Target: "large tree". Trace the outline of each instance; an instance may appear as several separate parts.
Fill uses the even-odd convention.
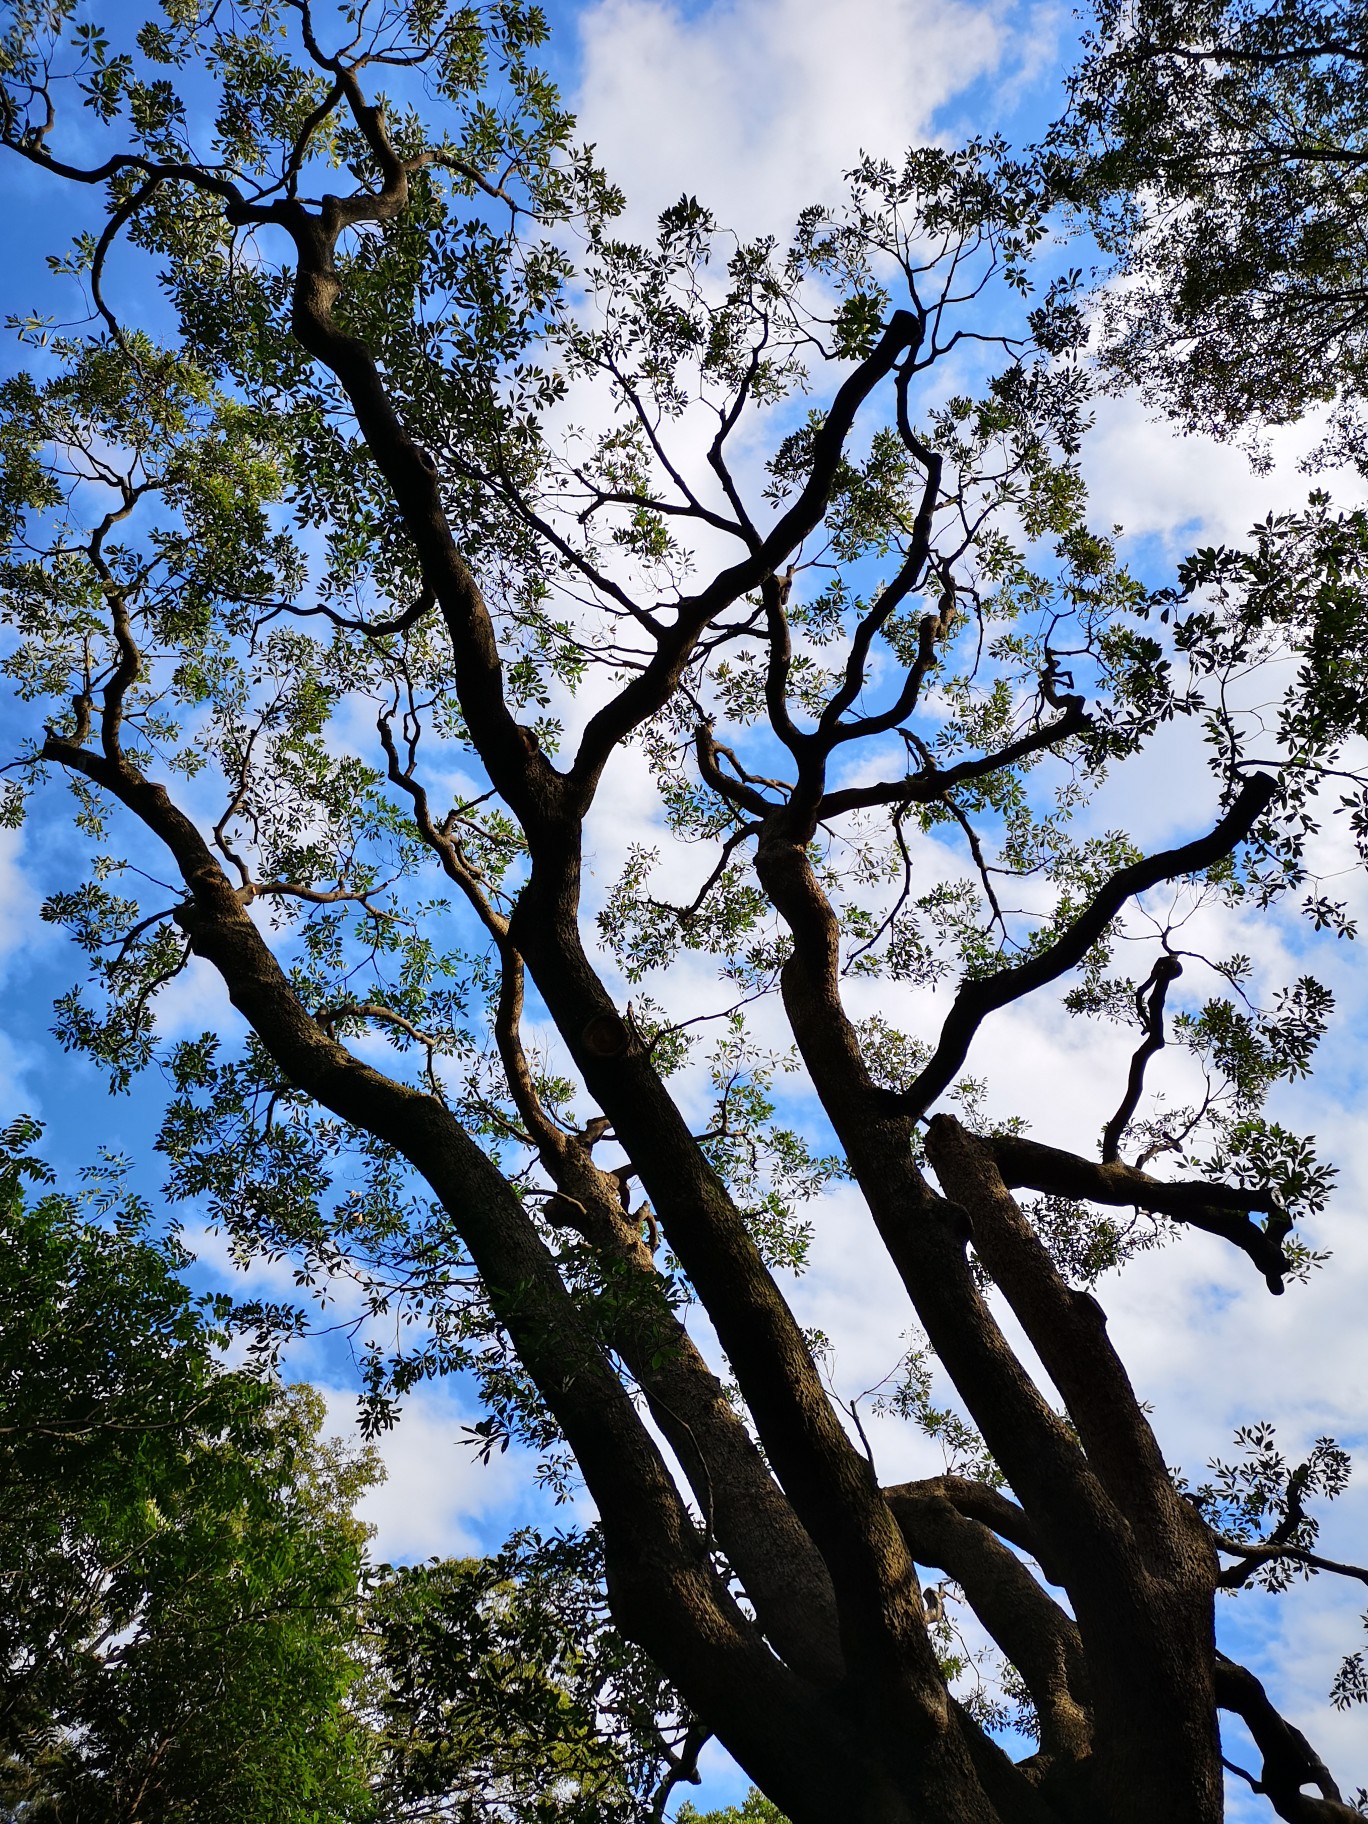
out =
[[[1207,1230],[1278,1293],[1315,1263],[1292,1224],[1322,1209],[1329,1179],[1309,1143],[1262,1114],[1269,1087],[1306,1070],[1329,1009],[1316,980],[1262,981],[1246,956],[1179,938],[1184,914],[1304,902],[1314,924],[1350,929],[1307,856],[1327,775],[1363,841],[1368,812],[1351,745],[1365,731],[1368,522],[1324,502],[1265,525],[1249,552],[1206,551],[1155,597],[1085,521],[1083,315],[1070,278],[1035,275],[1051,200],[1039,167],[989,143],[860,167],[844,210],[805,213],[790,246],[735,242],[689,197],[641,245],[615,232],[620,204],[532,63],[542,21],[517,5],[451,10],[424,2],[328,12],[297,3],[200,12],[175,3],[121,45],[56,4],[19,8],[4,47],[3,137],[12,155],[99,210],[59,269],[89,287],[90,326],[19,325],[38,351],[3,391],[9,671],[29,724],[12,763],[14,815],[68,781],[90,863],[48,902],[90,955],[92,987],[61,1002],[58,1033],[125,1081],[155,1057],[172,1087],[162,1138],[177,1192],[204,1195],[243,1246],[294,1256],[304,1277],[349,1276],[402,1342],[369,1358],[374,1422],[423,1375],[466,1368],[482,1380],[484,1449],[530,1439],[553,1482],[577,1470],[600,1510],[612,1615],[794,1824],[1214,1820],[1223,1811],[1218,1709],[1241,1716],[1263,1757],[1258,1786],[1285,1819],[1353,1817],[1317,1753],[1215,1639],[1216,1592],[1327,1565],[1306,1504],[1344,1478],[1330,1446],[1293,1469],[1259,1430],[1249,1460],[1192,1489],[1171,1473],[1089,1287],[1138,1244]],[[836,1177],[852,1182],[920,1332],[888,1401],[954,1443],[951,1471],[887,1488],[782,1290],[806,1250],[805,1203]],[[1073,1151],[1033,1142],[962,1071],[1003,1008],[1064,983],[1074,1013],[1118,1024],[1115,1114]],[[1193,819],[1175,846],[1144,854],[1089,806],[1109,775],[1181,722],[1206,734],[1211,771],[1183,782]],[[157,994],[184,970],[217,974],[249,1034],[160,1043]],[[921,1566],[948,1578],[1000,1654],[1015,1711],[966,1686],[940,1592],[923,1596]],[[611,891],[585,878],[585,840],[648,783],[657,805]],[[1146,1072],[1167,1038],[1196,1056],[1207,1087],[1188,1107],[1150,1101]],[[825,1139],[791,1115],[790,1065],[820,1103]],[[734,1385],[723,1384],[690,1327],[709,1321]]]

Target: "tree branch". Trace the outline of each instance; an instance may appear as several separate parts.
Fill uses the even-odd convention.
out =
[[[1164,954],[1157,959],[1149,976],[1136,992],[1135,1003],[1145,1037],[1132,1059],[1126,1091],[1120,1105],[1104,1130],[1101,1150],[1103,1164],[1118,1162],[1121,1138],[1134,1115],[1143,1090],[1145,1072],[1149,1059],[1164,1047],[1163,1012],[1169,986],[1182,974],[1182,963],[1172,955]]]
[[[702,593],[680,602],[676,624],[646,668],[589,720],[569,777],[578,802],[586,806],[609,756],[632,729],[657,711],[675,687],[698,637],[717,615],[779,571],[821,519],[846,442],[860,407],[907,349],[919,345],[923,325],[910,311],[894,311],[876,347],[840,385],[814,442],[808,476],[798,496],[752,553],[719,573]]]
[[[614,1613],[626,1632],[675,1669],[682,1682],[713,1694],[723,1735],[753,1727],[757,1691],[771,1690],[772,1723],[749,1748],[782,1786],[784,1766],[776,1764],[775,1717],[794,1720],[786,1755],[796,1757],[823,1737],[838,1762],[844,1753],[805,1687],[772,1656],[718,1579],[659,1452],[513,1191],[499,1171],[440,1102],[389,1078],[351,1055],[307,1012],[198,830],[163,790],[133,769],[50,735],[42,757],[82,774],[108,791],[166,845],[182,874],[190,896],[177,915],[194,952],[215,966],[236,1005],[288,1080],[336,1115],[391,1145],[421,1173],[450,1214],[487,1288],[495,1312],[561,1424],[604,1519]]]
[[[1254,1789],[1267,1795],[1279,1817],[1295,1824],[1361,1824],[1360,1814],[1346,1805],[1332,1776],[1305,1736],[1275,1709],[1259,1679],[1245,1668],[1218,1653],[1216,1660],[1216,1694],[1219,1707],[1242,1717],[1263,1759],[1261,1778]],[[1304,1784],[1316,1784],[1322,1796],[1317,1799],[1300,1791]]]
[[[1278,791],[1277,781],[1265,774],[1255,774],[1244,782],[1234,803],[1214,829],[1204,836],[1118,870],[1056,941],[1032,958],[987,977],[963,982],[943,1026],[937,1049],[903,1097],[904,1106],[919,1116],[947,1089],[962,1066],[980,1024],[992,1012],[1027,995],[1081,963],[1129,899],[1160,883],[1208,868],[1226,856],[1247,837]]]
[[[1051,748],[1074,735],[1082,732],[1088,724],[1081,702],[1074,702],[1056,721],[1040,725],[992,754],[982,755],[946,768],[910,774],[899,780],[846,788],[827,793],[820,801],[814,814],[816,822],[826,822],[853,811],[880,806],[932,802],[963,785],[987,777]]]
[[[1290,1266],[1282,1246],[1292,1223],[1275,1193],[1199,1181],[1163,1182],[1120,1160],[1102,1164],[1019,1136],[997,1135],[988,1142],[1006,1185],[1113,1206],[1130,1206],[1163,1214],[1228,1240],[1247,1254],[1266,1279],[1271,1291],[1280,1295]],[[1252,1211],[1270,1217],[1264,1228],[1248,1219]]]
[[[1193,1518],[1177,1496],[1157,1444],[1121,1362],[1106,1335],[1105,1320],[1095,1299],[1071,1291],[1005,1186],[989,1141],[977,1139],[952,1117],[939,1113],[929,1123],[926,1140],[928,1156],[948,1196],[966,1212],[976,1253],[1013,1310],[1065,1402],[1090,1461],[1117,1507],[1134,1524],[1171,1526]]]
[[[995,1537],[989,1526],[964,1514],[948,1494],[942,1478],[884,1489],[885,1496],[917,1562],[937,1567],[959,1583],[974,1613],[1027,1683],[1041,1720],[1041,1748],[1049,1754],[1078,1759],[1091,1751],[1093,1729],[1087,1707],[1087,1678],[1081,1642],[1075,1624],[1038,1584],[1025,1565]]]

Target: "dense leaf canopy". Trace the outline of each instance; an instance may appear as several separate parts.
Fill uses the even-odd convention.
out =
[[[1138,379],[1190,426],[1230,436],[1327,409],[1322,459],[1368,463],[1363,406],[1368,357],[1363,230],[1368,164],[1368,17],[1358,0],[1282,0],[1276,5],[1168,0],[1119,5],[1097,7],[1096,26],[1074,84],[1073,111],[1058,137],[1075,160],[1074,193],[1091,201],[1128,282],[1107,303],[1112,359],[1123,382]]]
[[[6,1131],[0,1162],[0,1410],[0,1804],[17,1820],[109,1819],[132,1824],[202,1815],[203,1795],[212,1791],[215,1819],[302,1821],[370,1816],[366,1758],[343,1701],[356,1680],[357,1592],[364,1532],[349,1511],[374,1467],[320,1446],[321,1402],[305,1388],[287,1394],[260,1373],[220,1367],[221,1324],[181,1283],[181,1251],[149,1235],[149,1211],[120,1184],[117,1168],[92,1175],[85,1206],[51,1188],[26,1199],[22,1181],[49,1176],[25,1146],[35,1136],[21,1125]]]

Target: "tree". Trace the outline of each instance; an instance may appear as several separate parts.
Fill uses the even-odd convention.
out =
[[[1188,426],[1228,437],[1258,425],[1287,425],[1314,408],[1330,408],[1321,459],[1368,463],[1368,431],[1362,415],[1367,359],[1362,237],[1368,167],[1368,16],[1355,0],[1292,0],[1278,5],[1149,0],[1134,8],[1106,0],[1073,81],[1072,110],[1058,137],[1075,162],[1073,194],[1089,203],[1128,284],[1109,295],[1105,315],[1111,334],[1110,358],[1123,385],[1138,379]]]
[[[678,1782],[699,1780],[695,1758],[707,1738],[643,1653],[625,1643],[605,1612],[600,1545],[596,1534],[544,1538],[524,1531],[493,1557],[381,1569],[368,1587],[365,1613],[376,1694],[369,1711],[377,1749],[379,1815],[539,1824],[629,1824],[661,1818]]]
[[[785,1824],[773,1805],[753,1789],[741,1805],[702,1815],[687,1805],[679,1814],[680,1824]]]
[[[1330,1002],[1314,977],[1270,984],[1239,951],[1181,941],[1183,915],[1304,903],[1313,925],[1352,932],[1314,871],[1321,788],[1330,779],[1361,846],[1368,812],[1352,744],[1365,731],[1368,522],[1321,499],[1262,528],[1252,550],[1200,552],[1165,592],[1142,588],[1086,519],[1084,317],[1075,279],[1049,273],[1047,169],[992,142],[860,166],[844,211],[806,211],[789,246],[736,243],[688,196],[639,245],[532,59],[543,27],[535,10],[375,6],[335,17],[300,3],[164,14],[118,47],[58,6],[22,10],[5,45],[4,139],[12,154],[101,205],[63,269],[89,287],[89,330],[23,323],[36,366],[4,387],[10,675],[33,720],[12,768],[13,802],[69,780],[91,864],[48,902],[90,956],[93,987],[61,1003],[59,1037],[104,1061],[117,1086],[156,1057],[172,1083],[161,1139],[177,1194],[204,1196],[242,1245],[293,1258],[305,1280],[347,1274],[405,1343],[369,1357],[373,1424],[424,1376],[464,1368],[482,1381],[481,1448],[530,1440],[553,1485],[578,1472],[599,1509],[612,1618],[792,1822],[1214,1821],[1223,1809],[1218,1709],[1242,1717],[1263,1756],[1257,1784],[1285,1819],[1353,1817],[1313,1747],[1215,1642],[1216,1592],[1326,1569],[1307,1502],[1342,1485],[1342,1453],[1288,1465],[1264,1430],[1200,1488],[1171,1474],[1090,1287],[1134,1248],[1202,1228],[1241,1252],[1276,1294],[1316,1263],[1292,1225],[1324,1207],[1331,1170],[1263,1109],[1271,1087],[1308,1069]],[[853,1183],[920,1328],[888,1401],[948,1442],[946,1474],[885,1488],[782,1290],[806,1250],[805,1204],[837,1177]],[[994,1013],[1067,979],[1071,1011],[1131,1030],[1100,1148],[1033,1141],[962,1071]],[[1182,722],[1207,736],[1206,820],[1151,854],[1083,812],[1107,776]],[[184,969],[216,971],[249,1033],[159,1043],[157,992]],[[585,877],[606,796],[627,779],[654,784],[659,813],[605,897]],[[1001,1697],[975,1687],[919,1565],[947,1578],[1002,1656]],[[1153,1101],[1146,1072],[1168,1040],[1206,1073],[1191,1107]],[[782,1073],[797,1068],[820,1104],[829,1139],[788,1118]],[[695,1308],[712,1323],[735,1387],[725,1386],[688,1330]],[[72,97],[108,146],[87,161],[65,134]],[[113,278],[122,241],[144,286],[131,322]],[[1040,1385],[1007,1340],[1011,1310],[1051,1383]],[[924,1035],[906,1026],[935,984],[945,995]],[[1037,1741],[1015,1761],[1001,1741],[1013,1719]]]
[[[308,1388],[285,1390],[258,1372],[221,1367],[222,1313],[191,1297],[178,1275],[183,1251],[150,1235],[148,1210],[109,1171],[88,1187],[101,1221],[52,1188],[26,1202],[24,1177],[51,1184],[51,1173],[29,1153],[35,1127],[22,1122],[4,1133],[0,1167],[0,1385],[4,1389],[0,1465],[0,1803],[14,1820],[167,1820],[210,1815],[221,1820],[338,1820],[370,1816],[367,1748],[344,1705],[357,1674],[358,1582],[365,1531],[350,1509],[377,1472],[369,1454],[342,1454],[319,1443],[323,1402]]]
[[[180,1275],[189,1258],[175,1241],[154,1236],[150,1210],[127,1186],[128,1162],[114,1159],[89,1172],[81,1199],[53,1190],[53,1173],[30,1149],[40,1130],[21,1120],[0,1135],[0,1383],[4,1390],[0,1456],[0,1803],[14,1820],[172,1818],[342,1820],[640,1818],[692,1769],[702,1738],[654,1667],[619,1637],[604,1612],[597,1539],[519,1535],[497,1556],[405,1567],[367,1564],[356,1501],[381,1475],[376,1453],[322,1441],[323,1402],[309,1386],[284,1387],[259,1368],[226,1369],[221,1356],[236,1320],[225,1299],[194,1299]],[[25,1178],[44,1188],[26,1200]]]

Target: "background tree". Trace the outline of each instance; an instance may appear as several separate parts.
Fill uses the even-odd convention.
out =
[[[704,1814],[687,1805],[678,1813],[680,1824],[785,1824],[774,1806],[761,1795],[753,1790],[740,1805]]]
[[[1251,552],[1203,552],[1154,598],[1087,523],[1078,456],[1088,405],[1076,284],[1034,274],[1053,199],[1036,169],[992,143],[861,165],[843,212],[807,211],[790,246],[736,243],[689,197],[639,246],[615,232],[618,203],[530,60],[543,27],[534,10],[374,6],[338,16],[298,4],[200,16],[175,5],[118,46],[59,6],[20,10],[2,52],[9,151],[102,204],[65,266],[90,288],[89,331],[20,324],[40,352],[3,390],[9,673],[30,718],[11,802],[69,780],[91,865],[48,903],[89,954],[93,987],[62,1001],[59,1036],[104,1061],[117,1085],[157,1057],[172,1085],[161,1139],[178,1193],[203,1195],[242,1245],[295,1258],[304,1277],[347,1274],[405,1344],[370,1356],[372,1423],[424,1375],[462,1368],[481,1378],[484,1448],[527,1439],[554,1485],[578,1470],[599,1509],[612,1618],[792,1821],[1216,1820],[1223,1809],[1218,1707],[1240,1715],[1263,1756],[1257,1784],[1286,1819],[1354,1816],[1315,1751],[1214,1639],[1216,1590],[1323,1568],[1307,1500],[1343,1483],[1332,1447],[1292,1468],[1261,1431],[1247,1460],[1188,1490],[1171,1475],[1089,1287],[1131,1249],[1196,1225],[1242,1251],[1275,1293],[1315,1262],[1292,1225],[1323,1208],[1330,1171],[1262,1110],[1270,1086],[1307,1070],[1330,1005],[1316,979],[1263,982],[1244,955],[1179,939],[1188,913],[1303,899],[1312,923],[1351,933],[1307,850],[1327,776],[1362,841],[1366,521],[1318,501],[1263,528]],[[887,1488],[780,1288],[805,1254],[805,1203],[837,1175],[853,1182],[921,1329],[886,1400],[950,1442],[947,1474]],[[1069,976],[1073,1012],[1119,1023],[1117,1105],[1097,1147],[1050,1148],[994,1117],[963,1066],[992,1014]],[[1208,812],[1192,838],[1151,855],[1081,814],[1095,787],[1180,719],[1209,740]],[[617,783],[654,780],[674,881],[644,843],[601,903],[587,896],[584,846]],[[158,1045],[157,993],[184,969],[216,970],[251,1036]],[[1002,1702],[976,1685],[918,1566],[943,1574],[1003,1658]],[[1146,1072],[1166,1041],[1196,1056],[1207,1088],[1188,1108],[1150,1100]],[[876,980],[947,991],[923,1034],[857,1004]],[[830,1127],[820,1149],[780,1117],[778,1078],[800,1064]],[[161,288],[131,324],[115,305],[110,260],[125,239]],[[707,1313],[735,1383],[725,1388],[688,1331],[691,1309]],[[66,135],[73,100],[109,147],[88,159]],[[1045,1371],[1039,1380],[1007,1338],[1008,1308]],[[998,1739],[1013,1719],[1037,1739],[1014,1761]],[[702,1007],[693,966],[709,957],[721,986]],[[963,1408],[932,1407],[933,1360]]]
[[[1107,2],[1095,9],[1095,28],[1072,84],[1072,111],[1058,137],[1075,159],[1074,194],[1090,203],[1127,284],[1108,295],[1103,309],[1111,360],[1122,385],[1138,382],[1188,427],[1228,436],[1258,425],[1288,425],[1314,409],[1330,408],[1321,459],[1368,463],[1368,428],[1362,415],[1368,372],[1368,300],[1363,281],[1364,225],[1368,186],[1368,15],[1360,4],[1295,0],[1285,4],[1188,4],[1188,0],[1146,0],[1135,6]]]
[[[606,1614],[597,1534],[545,1538],[524,1531],[491,1558],[437,1561],[415,1567],[382,1567],[367,1591],[365,1625],[373,1661],[374,1696],[369,1714],[377,1745],[377,1806],[382,1817],[507,1821],[627,1824],[660,1819],[678,1782],[698,1782],[697,1753],[707,1738],[644,1655],[624,1641]]]
[[[0,1804],[14,1820],[267,1819],[316,1824],[430,1818],[521,1820],[658,1818],[676,1780],[694,1778],[700,1735],[656,1670],[613,1629],[604,1609],[597,1539],[521,1535],[494,1558],[369,1566],[355,1504],[381,1473],[373,1450],[350,1451],[322,1438],[323,1402],[310,1387],[284,1388],[260,1369],[226,1369],[227,1300],[194,1299],[180,1275],[188,1257],[174,1242],[154,1237],[150,1210],[128,1188],[122,1160],[89,1172],[83,1198],[61,1194],[32,1150],[37,1126],[21,1121],[0,1135],[0,1380],[4,1419],[0,1437]]]
[[[28,1149],[36,1130],[23,1124],[5,1131],[0,1159],[0,1565],[0,1804],[12,1819],[160,1821],[209,1815],[226,1820],[354,1819],[371,1816],[367,1744],[344,1707],[357,1676],[358,1582],[365,1531],[350,1510],[377,1471],[370,1453],[342,1453],[321,1444],[322,1401],[306,1387],[286,1391],[257,1372],[222,1368],[223,1312],[191,1297],[178,1275],[183,1251],[150,1235],[148,1209],[119,1183],[118,1168],[91,1178],[88,1208],[48,1187],[26,1200],[22,1180],[51,1181]]]

